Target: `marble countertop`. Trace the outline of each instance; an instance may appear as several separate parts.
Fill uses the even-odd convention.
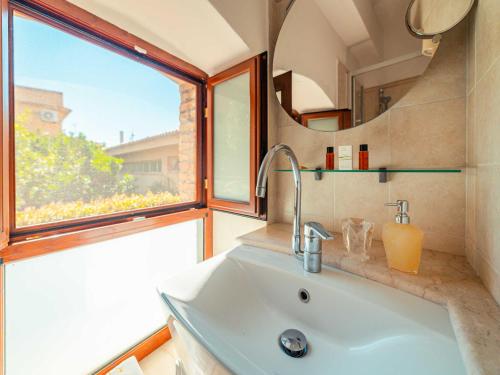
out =
[[[500,308],[476,275],[464,256],[455,255],[428,250],[423,250],[419,274],[413,275],[389,269],[386,263],[385,252],[381,241],[373,241],[369,261],[363,262],[346,256],[341,235],[337,235],[335,241],[323,241],[323,263],[413,294],[444,306],[448,309],[455,333],[467,370],[469,374],[500,374]],[[239,237],[241,243],[285,253],[291,254],[290,246],[293,228],[288,224],[271,224],[266,227]]]

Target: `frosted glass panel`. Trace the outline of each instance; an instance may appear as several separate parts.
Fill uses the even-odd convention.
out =
[[[220,199],[248,202],[250,198],[249,184],[250,172],[250,81],[250,74],[246,73],[221,83],[214,87],[214,197]]]
[[[332,117],[334,118],[329,118],[309,119],[308,122],[308,128],[313,130],[326,131],[338,131],[339,129],[339,118],[337,117]]]
[[[10,263],[5,266],[6,329],[6,374],[11,375],[44,374],[83,374],[92,373],[115,357],[136,344],[166,324],[162,303],[156,292],[156,286],[169,277],[196,263],[199,259],[202,242],[202,219],[162,228],[18,262]]]

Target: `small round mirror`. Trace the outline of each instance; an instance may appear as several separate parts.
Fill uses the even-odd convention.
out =
[[[406,16],[406,21],[408,29],[413,35],[419,38],[430,38],[443,33],[449,30],[455,26],[466,17],[476,0],[412,0],[408,8]]]
[[[361,125],[379,116],[400,101],[426,69],[439,45],[438,41],[417,38],[408,32],[405,19],[410,0],[295,0],[290,7],[277,40],[273,63],[273,81],[277,97],[285,111],[299,124],[310,129],[322,131],[340,131]]]

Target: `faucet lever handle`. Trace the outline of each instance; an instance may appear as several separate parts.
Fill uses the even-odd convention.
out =
[[[317,222],[307,222],[304,226],[304,235],[307,236],[312,236],[316,235],[320,237],[321,239],[326,240],[332,240],[334,239],[334,235],[332,234],[323,227],[323,225]]]

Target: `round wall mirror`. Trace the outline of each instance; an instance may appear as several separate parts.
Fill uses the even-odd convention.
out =
[[[273,60],[273,79],[277,97],[285,111],[300,125],[319,131],[339,131],[361,125],[377,117],[394,105],[405,95],[427,68],[439,44],[438,40],[417,38],[409,32],[405,20],[409,6],[416,3],[411,0],[295,0],[290,8],[279,35]],[[456,0],[449,0],[454,4]]]
[[[431,38],[436,35],[441,34],[449,30],[455,26],[466,17],[476,0],[412,0],[408,8],[406,16],[406,21],[408,29],[413,35],[419,38]]]

